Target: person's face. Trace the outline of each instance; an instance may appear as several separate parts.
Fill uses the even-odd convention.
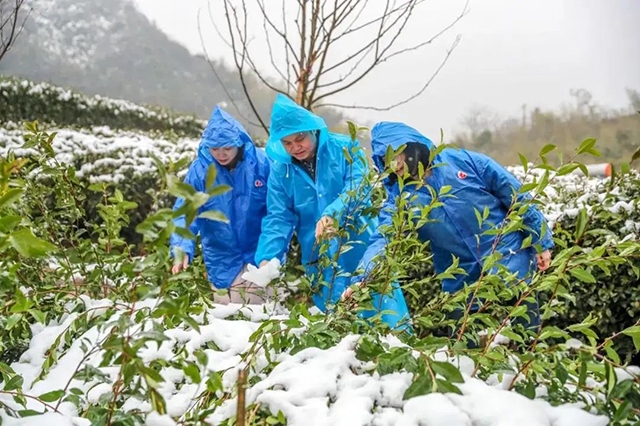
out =
[[[220,165],[225,166],[232,162],[235,158],[238,153],[238,147],[222,147],[220,148],[211,148],[210,151],[213,157],[217,160]]]
[[[287,153],[299,161],[305,160],[312,156],[315,148],[315,145],[310,132],[299,132],[282,138],[282,143]]]
[[[406,168],[406,156],[404,152],[395,156],[391,163],[390,171],[394,173],[399,176],[404,176],[404,175]]]

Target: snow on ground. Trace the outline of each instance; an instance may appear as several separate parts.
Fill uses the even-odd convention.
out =
[[[469,376],[474,364],[469,358],[449,361],[459,366],[466,382],[459,386],[463,394],[430,394],[403,401],[402,397],[412,380],[412,373],[399,372],[381,376],[372,369],[372,363],[357,360],[355,351],[360,335],[347,335],[335,346],[328,349],[308,348],[295,354],[283,353],[274,355],[278,363],[271,371],[263,372],[268,363],[264,352],[258,352],[253,374],[262,379],[246,391],[247,404],[258,403],[276,416],[281,410],[290,426],[337,425],[469,426],[474,425],[501,426],[605,426],[608,418],[592,415],[573,405],[554,407],[542,400],[531,400],[517,393],[503,390],[500,382],[493,386]],[[253,344],[249,339],[264,319],[287,319],[289,314],[280,307],[272,305],[229,306],[215,305],[196,319],[201,323],[199,332],[184,324],[163,332],[167,339],[159,345],[153,340],[139,353],[147,365],[154,359],[171,360],[184,350],[188,358],[195,361],[194,351],[202,349],[207,356],[207,365],[201,367],[201,376],[206,379],[209,372],[220,372],[225,390],[233,391],[240,370],[246,366],[241,357]],[[102,366],[103,350],[88,351],[110,333],[110,327],[94,326],[74,341],[42,381],[37,381],[47,350],[81,313],[75,312],[47,325],[35,324],[30,347],[11,368],[24,377],[23,393],[37,395],[63,388],[78,388],[86,395],[89,403],[95,403],[101,396],[110,394],[112,385],[117,379],[119,368],[112,365]],[[181,370],[168,366],[161,368],[160,375],[165,379],[157,388],[167,403],[167,415],[161,416],[146,402],[129,397],[124,406],[125,411],[141,410],[146,413],[146,426],[171,425],[193,407],[193,400],[207,389],[205,382],[193,383]],[[0,411],[4,425],[86,426],[88,421],[80,417],[76,405],[63,401],[59,408],[60,414],[52,413],[17,420]],[[207,419],[207,424],[216,425],[236,414],[236,398],[224,401]],[[85,364],[95,367],[105,375],[104,383],[96,378],[88,381],[72,378],[76,369]],[[85,309],[103,309],[110,301],[82,300]],[[135,310],[152,309],[159,301],[152,298],[135,304]],[[132,326],[131,332],[150,331],[154,320],[147,320],[145,324]],[[116,313],[110,318],[111,325],[129,307],[118,305]],[[12,407],[19,408],[9,395],[1,395],[0,400]],[[29,399],[28,408],[41,411],[41,403]],[[403,344],[395,337],[386,338],[391,347]],[[448,360],[445,353],[439,353],[438,361]],[[215,342],[215,349],[207,348],[206,342]]]

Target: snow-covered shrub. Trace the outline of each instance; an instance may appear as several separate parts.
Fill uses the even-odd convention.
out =
[[[176,215],[168,209],[159,209],[135,228],[144,237],[138,248],[130,246],[120,235],[136,205],[115,188],[92,187],[102,193],[99,222],[86,216],[81,201],[91,192],[71,167],[56,161],[51,136],[31,126],[24,148],[36,150],[30,157],[0,156],[0,298],[0,344],[5,346],[18,337],[28,340],[28,349],[13,363],[0,362],[0,418],[4,425],[62,424],[67,425],[232,425],[243,424],[298,425],[465,425],[595,426],[632,424],[640,420],[640,386],[637,369],[618,361],[610,343],[625,333],[640,345],[640,326],[620,330],[601,345],[594,340],[591,319],[561,329],[547,324],[536,334],[514,327],[504,320],[523,314],[518,307],[498,306],[503,297],[520,294],[521,301],[528,296],[521,286],[494,295],[492,311],[502,317],[471,315],[464,319],[468,332],[454,339],[389,332],[375,316],[365,322],[356,311],[370,307],[366,288],[354,296],[359,308],[340,303],[328,314],[313,312],[304,304],[287,301],[260,306],[219,306],[211,302],[211,290],[199,264],[171,277],[168,238],[174,230],[189,237],[187,229],[176,229],[171,219]],[[551,271],[534,276],[531,286],[555,298],[543,307],[543,319],[557,313],[571,296],[565,284],[575,278],[586,279],[594,269],[614,269],[640,253],[637,242],[612,240],[593,248],[576,246],[559,251]],[[177,184],[178,178],[158,160],[161,191],[184,198],[188,218],[210,197]],[[409,227],[395,239],[399,256],[388,266],[391,275],[371,285],[389,285],[412,260],[401,255],[415,243],[407,210],[401,208],[398,223]],[[421,312],[414,322],[443,323],[441,311]],[[488,345],[470,350],[463,342],[477,338],[483,331]],[[442,302],[441,309],[468,299],[466,294]],[[487,290],[496,289],[494,281],[487,281]],[[485,291],[478,296],[489,301]]]
[[[115,131],[104,126],[83,130],[59,129],[52,144],[58,162],[73,167],[76,177],[85,184],[104,184],[117,185],[125,199],[135,202],[138,207],[130,213],[131,222],[122,236],[131,241],[136,239],[135,227],[155,209],[168,206],[174,201],[170,196],[159,194],[160,178],[154,162],[154,157],[166,164],[172,164],[173,170],[181,176],[186,172],[186,168],[196,154],[199,139],[179,138],[172,140],[134,132]],[[0,128],[0,153],[5,154],[11,152],[20,157],[27,157],[37,152],[32,148],[22,149],[24,131],[18,128],[10,130]],[[101,193],[92,193],[82,200],[83,207],[88,217],[96,217],[98,205],[101,201]]]
[[[168,132],[198,138],[207,122],[194,116],[174,113],[170,110],[140,106],[128,101],[112,99],[97,95],[92,97],[46,83],[41,83],[5,77],[0,77],[0,123],[11,122],[20,122],[38,120],[44,123],[62,126],[76,126],[80,127],[107,126],[116,129]]]

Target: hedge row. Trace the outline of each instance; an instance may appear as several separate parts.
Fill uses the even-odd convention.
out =
[[[88,96],[63,88],[46,83],[39,83],[0,76],[0,124],[10,122],[38,121],[60,126],[74,126],[78,127],[107,126],[116,129],[169,132],[182,136],[200,137],[206,121],[191,115],[179,114],[166,109],[143,107],[127,101],[111,99],[101,96]]]

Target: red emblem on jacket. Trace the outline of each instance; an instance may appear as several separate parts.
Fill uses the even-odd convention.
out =
[[[458,174],[457,175],[459,179],[465,179],[467,177],[467,173],[466,173],[462,171],[458,171]]]
[[[262,181],[260,180],[256,180],[255,183],[255,187],[259,188],[263,186],[264,185]]]

